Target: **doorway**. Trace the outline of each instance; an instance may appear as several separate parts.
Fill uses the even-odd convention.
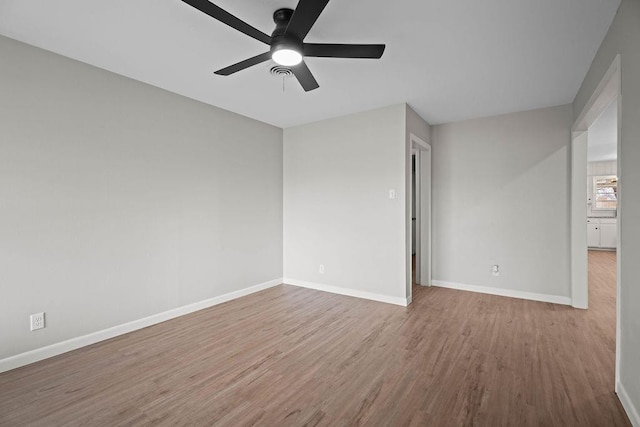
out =
[[[620,134],[621,99],[620,86],[620,54],[612,64],[572,127],[571,166],[571,275],[572,305],[577,308],[589,309],[589,278],[593,272],[589,271],[590,259],[593,266],[594,255],[593,250],[610,249],[617,249],[619,255],[612,260],[615,266],[615,284],[616,360],[615,379],[616,389],[619,382],[620,346],[620,267],[619,244],[621,231],[620,220],[622,213],[622,189],[618,177],[622,176],[619,157],[621,139]],[[598,158],[598,152],[603,147],[597,147],[598,125],[602,119],[613,121],[614,131],[615,160]],[[612,195],[616,197],[599,197],[604,195]],[[599,163],[592,160],[604,160]],[[611,202],[615,199],[615,205]]]
[[[411,145],[411,177],[409,181],[411,200],[409,212],[411,224],[410,240],[411,254],[411,270],[410,279],[407,287],[409,299],[413,299],[413,285],[427,286],[431,285],[431,208],[431,166],[432,158],[431,145],[411,133],[410,137]]]

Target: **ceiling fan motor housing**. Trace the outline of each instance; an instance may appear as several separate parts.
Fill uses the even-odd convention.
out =
[[[292,9],[282,8],[275,11],[273,15],[273,19],[276,24],[276,27],[271,36],[272,40],[270,50],[272,54],[277,51],[283,49],[287,49],[296,51],[302,54],[303,50],[303,42],[294,36],[285,34],[287,28],[294,11]]]
[[[282,8],[275,11],[273,15],[273,19],[276,25],[276,28],[272,34],[272,38],[278,35],[282,35],[285,31],[287,27],[294,12],[292,9],[286,8]]]

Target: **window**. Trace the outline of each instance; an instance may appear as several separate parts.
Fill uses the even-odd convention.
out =
[[[616,210],[617,206],[617,176],[596,176],[594,179],[594,195],[593,199],[594,201],[593,210]]]

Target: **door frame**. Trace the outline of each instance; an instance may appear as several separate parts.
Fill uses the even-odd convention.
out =
[[[416,260],[420,259],[421,250],[420,245],[420,202],[421,198],[420,189],[420,150],[414,147],[412,142],[412,176],[411,185],[416,187],[414,188],[412,186],[411,191],[412,198],[411,203],[412,224],[411,243],[412,250],[414,243],[414,236],[416,237],[415,242],[415,254]],[[420,263],[416,261],[415,270],[416,283],[419,280],[421,269]],[[415,233],[412,231],[415,225]],[[416,205],[414,210],[414,200]],[[415,190],[415,198],[413,196]]]
[[[423,286],[431,286],[432,266],[432,209],[431,205],[432,201],[432,186],[425,187],[420,184],[422,180],[422,170],[423,164],[428,157],[429,165],[428,169],[431,177],[432,176],[431,167],[432,150],[431,145],[414,134],[410,133],[410,151],[412,158],[415,154],[416,160],[415,172],[416,180],[416,281]],[[408,214],[408,220],[412,225],[413,211],[413,177],[410,173],[409,186],[409,190],[410,200]],[[412,262],[408,262],[409,293],[408,298],[412,300],[412,285],[411,281],[412,275]],[[408,242],[409,242],[410,254],[413,243],[413,236],[412,227],[410,227]],[[427,258],[422,256],[423,248],[428,254]],[[423,152],[429,152],[429,156],[420,155]],[[425,240],[423,230],[424,226],[425,228],[427,238]],[[425,206],[427,212],[423,212],[422,206]],[[424,214],[428,212],[427,220]],[[427,272],[425,278],[423,271]]]
[[[571,240],[570,244],[571,256],[571,274],[572,306],[576,308],[588,309],[588,266],[586,202],[588,129],[611,103],[617,99],[617,124],[618,128],[617,137],[617,174],[619,178],[618,187],[617,222],[617,244],[616,316],[615,388],[617,393],[620,379],[620,345],[621,337],[620,324],[621,316],[620,311],[621,289],[621,219],[623,215],[623,184],[621,164],[621,128],[622,106],[621,79],[621,56],[618,54],[596,88],[589,100],[572,126],[571,163],[571,228]]]

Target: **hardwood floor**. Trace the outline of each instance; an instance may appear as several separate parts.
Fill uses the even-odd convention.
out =
[[[414,288],[414,304],[406,308],[283,285],[0,375],[0,424],[4,426],[112,425],[365,425],[608,426],[630,425],[614,393],[615,283],[615,253],[590,253],[590,309],[585,311],[557,305],[437,288]]]

